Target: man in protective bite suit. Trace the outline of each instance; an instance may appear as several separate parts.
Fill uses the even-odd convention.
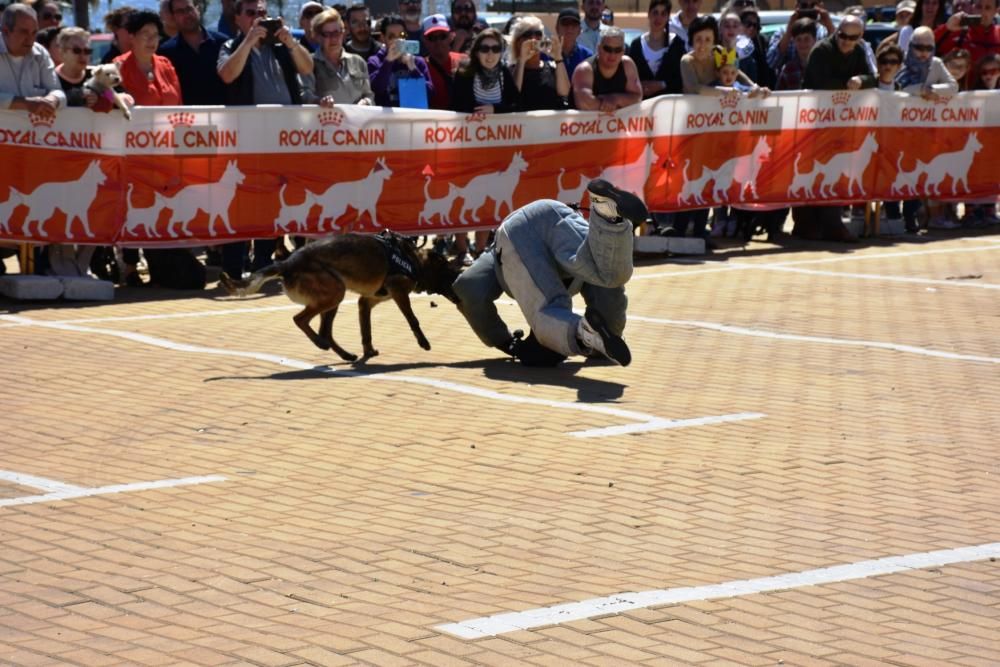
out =
[[[637,195],[621,190],[601,178],[587,184],[591,202],[589,222],[576,210],[555,200],[539,200],[510,213],[497,230],[494,245],[455,281],[453,288],[459,298],[459,308],[481,340],[521,361],[525,366],[554,366],[573,355],[593,356],[600,354],[625,367],[631,362],[631,352],[622,337],[626,321],[627,298],[623,287],[633,273],[633,229],[649,216],[645,205]],[[521,331],[511,332],[498,313],[494,302],[504,291],[515,299],[532,329],[526,339]],[[572,295],[581,292],[587,306],[583,318],[572,311]]]

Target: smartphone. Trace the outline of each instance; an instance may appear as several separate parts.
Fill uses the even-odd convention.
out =
[[[813,20],[817,20],[819,14],[818,10],[814,9],[800,9],[795,11],[799,18],[808,18]]]
[[[413,55],[419,55],[420,51],[420,42],[416,40],[403,40],[401,50],[406,53]]]
[[[970,27],[978,25],[982,22],[982,15],[969,15],[967,14],[962,17],[960,24],[963,27]]]
[[[268,18],[260,20],[259,25],[267,30],[267,34],[266,41],[269,43],[276,43],[276,32],[282,27],[282,20],[279,18]]]

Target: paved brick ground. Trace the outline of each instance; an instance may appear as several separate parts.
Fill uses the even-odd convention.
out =
[[[381,352],[360,377],[328,372],[351,368],[311,346],[291,322],[292,305],[280,294],[234,301],[213,290],[190,297],[133,289],[105,306],[0,303],[7,313],[86,328],[67,330],[0,322],[4,358],[2,470],[89,488],[207,475],[225,475],[225,481],[0,507],[0,663],[16,665],[232,664],[273,665],[460,665],[797,664],[1000,665],[1000,566],[987,559],[816,586],[641,609],[467,641],[437,630],[437,625],[632,591],[716,584],[894,556],[1000,542],[1000,235],[852,247],[807,246],[724,252],[705,264],[653,263],[641,266],[629,288],[632,319],[627,333],[636,361],[628,368],[572,361],[552,372],[518,369],[480,345],[448,302],[422,298],[415,309],[435,349],[422,352],[391,304],[375,310],[375,341]],[[567,433],[631,423],[631,419],[587,410],[595,405],[678,419],[758,411],[763,419],[607,437],[575,438]],[[348,350],[361,348],[353,308],[343,308],[334,332]],[[0,501],[45,492],[0,480]],[[503,397],[545,399],[549,404],[504,402]],[[253,352],[258,357],[211,354],[206,350]],[[516,308],[504,304],[502,313],[519,322]]]

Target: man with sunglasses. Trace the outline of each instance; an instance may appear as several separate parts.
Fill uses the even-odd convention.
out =
[[[794,43],[792,43],[791,26],[798,20],[802,18],[809,18],[817,22],[817,40],[824,40],[835,28],[829,13],[820,0],[798,0],[795,10],[789,18],[788,23],[771,37],[767,52],[767,62],[773,71],[778,72],[786,61],[796,58]]]
[[[383,44],[371,37],[371,20],[368,8],[361,4],[350,6],[343,17],[350,37],[343,46],[345,51],[362,57],[365,61],[379,50]]]
[[[864,48],[860,45],[863,38],[864,25],[859,17],[849,15],[844,17],[839,26],[833,34],[819,42],[810,53],[803,79],[804,89],[823,90],[852,90],[874,87],[876,82],[874,74],[868,63]]]
[[[433,85],[433,92],[429,100],[429,108],[447,110],[451,108],[451,88],[455,73],[465,56],[450,50],[453,36],[446,17],[442,14],[434,14],[423,20],[424,31],[423,46],[427,53],[425,58]]]
[[[601,36],[597,54],[579,64],[573,73],[572,82],[573,101],[577,109],[609,112],[638,103],[642,100],[642,89],[637,67],[632,59],[625,55],[624,34],[620,28],[610,26]]]
[[[169,8],[178,28],[178,34],[161,45],[157,52],[171,61],[177,74],[181,89],[181,96],[185,105],[225,105],[225,87],[218,73],[216,66],[221,48],[228,38],[223,34],[205,29],[202,25],[199,11],[191,0],[170,0]]]
[[[52,0],[41,0],[33,4],[33,9],[37,12],[39,30],[43,30],[47,28],[61,26],[63,15],[58,4]]]
[[[14,3],[5,8],[0,19],[0,101],[0,109],[24,110],[42,117],[52,117],[58,109],[66,106],[66,97],[56,76],[54,64],[47,50],[35,42],[38,26],[36,11],[24,4]]]

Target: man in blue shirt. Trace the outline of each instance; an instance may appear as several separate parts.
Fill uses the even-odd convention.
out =
[[[577,42],[581,32],[581,18],[579,12],[572,8],[567,8],[560,11],[558,17],[556,25],[556,33],[562,45],[562,57],[565,62],[565,68],[568,76],[572,77],[574,68],[580,63],[593,55],[593,51]]]
[[[228,38],[223,34],[205,29],[201,24],[201,17],[192,0],[170,0],[169,8],[178,27],[178,34],[161,45],[157,52],[170,60],[176,70],[181,87],[182,99],[186,105],[221,105],[225,103],[225,87],[218,73],[216,65],[220,49]]]

